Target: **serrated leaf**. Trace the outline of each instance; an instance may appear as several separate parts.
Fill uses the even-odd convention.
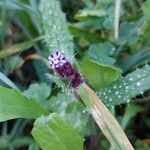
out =
[[[150,21],[150,0],[145,1],[142,5],[142,9],[147,20]]]
[[[89,47],[88,54],[88,56],[92,58],[100,63],[111,65],[115,63],[115,59],[111,57],[110,57],[113,53],[115,49],[115,48],[112,44],[108,42],[103,42],[105,43],[93,44]]]
[[[83,61],[81,65],[81,67],[83,74],[92,86],[96,89],[98,89],[105,86],[118,79],[120,75],[121,71],[120,69],[115,67],[103,64],[101,64],[93,60],[87,59],[83,60]]]
[[[150,66],[148,65],[146,65],[140,69],[137,69],[137,70],[130,73],[125,77],[123,77],[119,79],[110,85],[104,88],[99,91],[98,90],[98,94],[108,107],[109,106],[113,106],[128,102],[132,99],[131,98],[135,97],[136,95],[143,94],[143,92],[150,89]]]
[[[84,139],[66,122],[58,115],[56,113],[52,113],[47,117],[42,116],[35,121],[33,131],[32,129],[32,134],[36,141],[40,146],[43,150],[51,150],[49,149],[56,150],[83,150],[83,143]]]
[[[48,113],[40,104],[33,100],[28,99],[19,92],[18,90],[12,89],[7,88],[0,86],[0,122],[12,119],[19,118],[35,119],[36,118],[43,114],[47,114]]]
[[[73,57],[74,49],[73,45],[72,36],[69,34],[66,19],[64,14],[61,10],[60,5],[58,0],[45,0],[43,1],[41,0],[40,7],[40,9],[42,16],[43,23],[45,35],[46,36],[45,39],[46,41],[50,52],[58,50],[65,54],[66,57],[72,62],[73,62]]]

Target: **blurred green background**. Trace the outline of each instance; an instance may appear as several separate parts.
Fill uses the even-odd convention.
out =
[[[116,66],[122,69],[122,74],[124,76],[138,68],[149,64],[150,60],[150,0],[121,0],[120,12],[116,12],[119,16],[119,20],[115,20],[115,13],[116,9],[114,0],[60,0],[61,7],[66,16],[68,28],[71,35],[73,35],[75,57],[79,64],[86,57],[91,58],[96,61],[103,64]],[[55,104],[54,111],[62,113],[66,109],[67,114],[71,119],[72,123],[77,121],[78,117],[76,115],[81,106],[73,103],[66,107],[61,106],[61,100],[66,101],[66,95],[62,94],[57,94],[61,91],[55,87],[53,83],[47,80],[45,73],[49,73],[51,72],[47,66],[46,59],[50,52],[44,41],[44,37],[42,24],[41,14],[39,10],[39,0],[0,0],[0,71],[12,81],[26,96],[36,98],[40,103],[42,99],[47,100],[51,99],[51,103]],[[118,105],[113,109],[115,116],[122,126],[134,147],[138,150],[149,150],[150,148],[150,97],[150,91],[147,90],[134,97],[130,103]],[[18,150],[16,149],[25,150],[37,150],[40,148],[35,143],[30,133],[33,126],[33,121],[24,119],[16,119],[0,123],[0,150]],[[99,131],[93,120],[89,116],[87,124],[86,116],[80,114],[80,124],[78,127],[81,132],[86,139],[85,144],[85,149],[90,150],[105,150],[109,149],[109,144],[103,135]],[[8,86],[3,81],[1,76],[0,85]],[[55,100],[59,101],[58,107]],[[86,127],[83,132],[82,130],[85,125]],[[116,33],[118,29],[120,33]],[[116,34],[116,39],[113,35]],[[119,22],[119,28],[117,25]],[[48,105],[46,103],[42,105]]]

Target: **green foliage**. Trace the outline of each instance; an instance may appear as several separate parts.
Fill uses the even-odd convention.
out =
[[[56,113],[52,113],[47,117],[42,116],[35,121],[33,131],[32,129],[32,134],[35,139],[39,144],[43,150],[49,150],[50,148],[54,150],[60,150],[58,149],[65,150],[71,150],[69,149],[76,150],[83,150],[83,143],[84,139],[66,122],[58,115]]]
[[[28,89],[24,91],[24,93],[26,97],[34,99],[38,101],[39,102],[46,100],[50,95],[51,91],[50,87],[45,83],[39,83],[41,84],[35,83],[33,84],[31,84]]]
[[[69,32],[70,30],[71,34],[78,37],[82,37],[91,42],[95,43],[102,40],[100,36],[97,34],[89,32],[85,30],[83,30],[77,27],[70,25],[69,28]]]
[[[22,118],[35,119],[43,114],[47,114],[47,109],[51,112],[56,112],[83,136],[87,139],[83,149],[110,149],[110,145],[98,129],[85,106],[77,100],[67,84],[66,81],[53,74],[48,65],[46,60],[50,52],[57,50],[61,51],[69,60],[72,63],[76,62],[76,68],[80,68],[84,77],[84,81],[89,83],[91,87],[105,103],[114,113],[114,115],[119,116],[119,120],[128,135],[131,142],[137,150],[149,149],[147,142],[149,123],[148,115],[149,107],[147,100],[149,100],[150,78],[150,71],[149,67],[150,59],[150,22],[150,0],[83,0],[45,0],[41,1],[33,0],[0,0],[0,95],[0,121],[5,121],[0,124],[0,149],[23,149],[36,150],[40,149],[39,145],[34,141],[29,132],[34,121],[17,118]],[[119,17],[117,29],[119,34],[117,39],[115,35],[116,31],[116,13]],[[119,12],[115,6],[117,1],[121,1],[120,10]],[[132,103],[137,101],[136,96],[139,98],[141,103],[137,105],[128,103],[131,101]],[[123,75],[119,78],[120,72],[116,67],[120,67]],[[67,139],[63,136],[67,141],[74,140],[74,136]],[[12,89],[5,88],[1,86],[11,87]],[[105,113],[104,118],[108,119]],[[12,119],[14,121],[6,121]],[[47,42],[42,42],[43,39]],[[136,70],[134,68],[141,68]]]
[[[34,143],[29,146],[29,150],[39,150],[39,148],[37,144],[35,143]]]
[[[138,40],[140,35],[140,31],[139,29],[142,25],[143,24],[143,20],[140,20],[136,22],[126,22],[122,23],[120,27],[119,36],[117,42],[118,44],[123,45],[128,44],[126,45],[131,45],[135,44]],[[127,32],[130,31],[129,33]],[[126,34],[127,33],[129,34]]]
[[[134,104],[135,105],[132,104],[128,106],[127,105],[125,112],[125,113],[122,120],[121,125],[124,130],[125,130],[125,129],[132,118],[136,116],[137,113],[142,111],[144,109],[142,107]]]
[[[88,134],[89,130],[91,130],[87,127],[88,117],[88,112],[84,106],[82,106],[80,102],[72,95],[62,93],[55,96],[51,97],[48,102],[48,105],[51,111],[59,113],[61,117],[62,117],[68,121],[72,126],[78,130],[80,134],[84,135]]]
[[[111,57],[110,56],[114,53],[115,49],[115,48],[111,43],[107,42],[103,43],[95,44],[93,44],[89,47],[88,54],[89,57],[97,61],[97,62],[109,65],[113,65],[115,63],[115,59]]]
[[[16,53],[21,52],[24,50],[28,49],[36,43],[36,42],[41,40],[42,38],[43,40],[43,37],[40,37],[33,39],[29,41],[24,42],[19,44],[13,45],[12,47],[4,49],[0,52],[0,58],[5,58],[11,55]]]
[[[17,118],[21,118],[34,119],[38,117],[42,114],[47,114],[48,112],[39,104],[33,100],[29,99],[28,99],[24,96],[18,91],[14,89],[10,89],[0,86],[0,122],[5,121],[11,119]]]
[[[4,83],[8,86],[15,89],[18,89],[14,83],[6,76],[4,76],[6,75],[1,72],[0,73],[0,82],[1,80],[3,84]]]
[[[83,74],[89,82],[95,89],[100,89],[98,88],[103,87],[118,79],[120,75],[121,71],[120,69],[115,67],[99,63],[95,61],[89,59],[85,59],[85,61],[84,59],[81,65],[81,67]]]
[[[145,93],[143,92],[150,89],[150,67],[148,64],[140,69],[138,69],[136,70],[124,77],[122,77],[116,81],[104,88],[98,91],[98,94],[102,100],[106,103],[107,106],[113,106],[128,102],[137,95]]]
[[[10,58],[7,62],[5,68],[5,73],[8,74],[12,73],[15,69],[16,70],[20,68],[24,62],[22,58],[18,56],[12,56],[14,57],[10,57]]]
[[[58,50],[65,54],[65,55],[72,63],[73,59],[73,54],[74,50],[73,46],[72,37],[73,36],[69,35],[65,16],[62,12],[58,1],[59,0],[46,0],[43,2],[42,0],[40,6],[40,10],[42,14],[43,23],[45,35],[46,36],[45,39],[47,43],[49,51],[50,52],[57,50]]]
[[[142,6],[142,9],[147,20],[150,21],[150,0],[148,0],[144,2]]]

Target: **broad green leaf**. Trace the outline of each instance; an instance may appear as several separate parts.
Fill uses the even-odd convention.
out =
[[[93,60],[87,59],[83,60],[83,61],[81,65],[81,67],[83,74],[85,77],[89,82],[95,89],[98,89],[105,86],[118,79],[121,73],[121,70],[118,68],[111,66],[99,63]]]
[[[51,90],[49,86],[45,83],[44,82],[42,83],[38,84],[40,83],[34,83],[30,85],[28,89],[24,91],[25,96],[29,98],[32,98],[40,102],[40,101],[44,101],[45,100],[50,96]]]
[[[81,11],[80,11],[75,15],[75,19],[79,20],[83,20],[90,19],[90,17],[102,17],[106,15],[107,14],[105,10],[99,10],[101,9],[94,10],[88,9],[90,10],[86,9]]]
[[[142,9],[147,20],[150,21],[150,0],[145,1],[142,5]]]
[[[104,43],[94,44],[89,47],[88,54],[89,57],[99,62],[100,63],[111,65],[115,63],[115,59],[111,57],[110,57],[113,53],[115,49],[115,48],[111,43],[107,42]]]
[[[55,112],[60,114],[61,118],[62,117],[68,122],[76,129],[77,129],[79,133],[85,136],[89,132],[89,128],[87,126],[88,119],[88,115],[89,115],[85,107],[72,95],[68,95],[64,93],[62,93],[55,96],[51,97],[48,102],[49,109]]]
[[[120,104],[129,102],[131,99],[132,98],[136,96],[136,95],[143,94],[143,92],[150,89],[150,66],[148,65],[146,65],[140,69],[138,69],[136,70],[124,77],[122,77],[108,86],[103,88],[100,90],[98,92],[99,97],[104,101],[107,106],[113,106],[118,105]]]
[[[72,63],[73,59],[74,49],[73,45],[72,36],[69,34],[66,19],[64,14],[61,10],[60,5],[58,0],[45,0],[43,1],[41,0],[40,6],[40,10],[42,15],[42,19],[44,28],[45,36],[45,41],[46,41],[50,52],[57,50],[58,50],[65,54],[65,55]]]
[[[31,47],[32,46],[37,42],[44,38],[43,36],[36,38],[28,41],[17,44],[12,46],[8,48],[6,48],[2,50],[1,49],[0,55],[0,59],[5,58],[16,53],[21,52]]]
[[[18,90],[12,89],[7,88],[0,86],[0,122],[12,119],[19,118],[35,119],[36,118],[43,114],[47,114],[48,113],[40,104],[33,100],[29,99],[28,99],[19,92]]]
[[[127,105],[124,116],[123,117],[121,124],[121,125],[124,130],[127,126],[129,122],[137,113],[142,111],[143,109],[141,106],[137,105],[133,104],[135,105],[132,104],[128,106]]]
[[[51,150],[49,149],[56,150],[83,150],[83,143],[84,139],[79,135],[75,129],[74,129],[58,115],[56,113],[52,113],[47,117],[42,116],[35,121],[33,131],[32,129],[32,134],[38,144],[40,145],[41,149],[46,150]]]

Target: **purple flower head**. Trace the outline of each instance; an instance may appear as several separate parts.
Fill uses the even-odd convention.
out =
[[[53,52],[52,54],[50,54],[48,58],[50,67],[60,76],[63,78],[65,78],[70,77],[71,79],[71,84],[70,82],[71,87],[76,88],[83,82],[81,75],[74,69],[70,63],[70,62],[67,61],[63,54],[62,54],[58,51]]]

